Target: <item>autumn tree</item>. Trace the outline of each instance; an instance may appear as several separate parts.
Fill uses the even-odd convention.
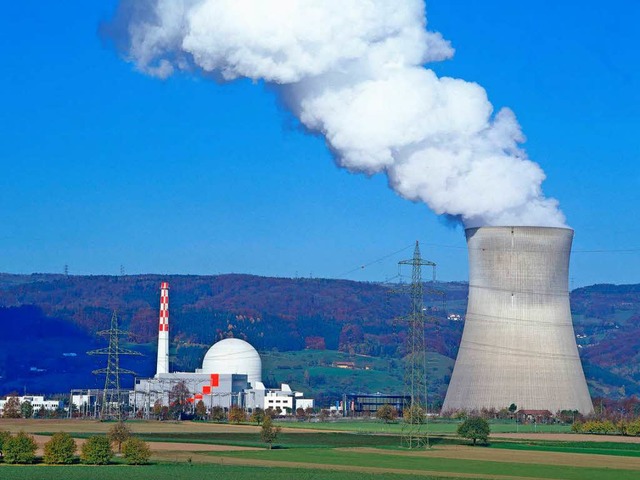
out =
[[[238,424],[246,421],[246,414],[245,410],[237,406],[232,406],[230,411],[229,412],[229,420],[230,422]]]
[[[113,452],[111,448],[111,443],[107,436],[101,435],[97,435],[88,438],[86,442],[82,445],[80,458],[83,463],[88,464],[99,465],[108,464],[113,456]]]
[[[203,401],[201,400],[200,400],[196,403],[195,408],[195,414],[197,419],[203,420],[206,418],[207,414],[207,410],[205,405]]]
[[[122,449],[122,444],[126,441],[131,437],[131,431],[124,423],[120,421],[120,422],[113,424],[108,431],[107,435],[111,443],[115,443],[118,448],[118,453],[120,453]]]
[[[4,445],[6,445],[6,443],[11,437],[11,433],[8,431],[0,431],[0,456],[4,455],[3,454],[4,449]]]
[[[175,418],[179,419],[182,413],[187,411],[188,407],[188,401],[191,396],[191,393],[188,388],[185,381],[180,381],[174,385],[169,394],[170,412]]]
[[[303,421],[305,420],[307,416],[306,411],[302,408],[297,408],[295,412],[296,418],[299,420]]]
[[[141,439],[136,437],[131,437],[123,443],[123,456],[126,462],[131,465],[140,465],[148,463],[148,461],[151,455],[151,451],[147,443]]]
[[[223,408],[219,406],[215,406],[211,408],[210,416],[213,421],[219,422],[224,420],[225,418],[225,412]]]
[[[44,462],[50,464],[69,464],[73,463],[75,452],[76,454],[77,446],[75,441],[67,432],[59,432],[54,434],[48,442],[44,446]]]
[[[262,441],[268,444],[270,450],[272,447],[272,443],[276,440],[281,429],[279,426],[275,426],[270,416],[265,416],[262,424],[261,431],[261,437]]]
[[[375,415],[377,419],[382,420],[386,423],[392,422],[397,418],[398,414],[397,410],[389,404],[384,404],[377,409]]]
[[[21,412],[20,403],[18,397],[9,397],[6,402],[3,409],[3,418],[21,418]]]
[[[21,431],[19,433],[11,437],[4,442],[3,449],[3,456],[6,463],[22,463],[20,464],[33,463],[35,460],[35,454],[37,447],[34,437]]]

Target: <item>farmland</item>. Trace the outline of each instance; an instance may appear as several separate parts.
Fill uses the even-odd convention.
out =
[[[170,479],[197,476],[227,476],[235,479],[308,478],[345,479],[374,478],[382,480],[407,478],[411,475],[423,478],[470,478],[621,479],[637,478],[640,473],[640,438],[580,435],[564,433],[516,433],[512,425],[509,433],[495,433],[488,447],[473,447],[453,435],[455,423],[430,423],[431,448],[427,450],[408,450],[400,447],[401,425],[367,422],[297,423],[295,427],[285,424],[273,450],[266,449],[259,439],[259,427],[252,425],[236,425],[195,422],[141,422],[127,422],[131,429],[149,443],[153,452],[152,465],[141,467],[131,467],[120,464],[118,458],[112,466],[90,467],[79,465],[56,467],[41,465],[16,467],[0,464],[0,476],[4,479],[63,479],[86,478],[91,467],[90,477],[97,479],[120,478],[125,470],[131,480],[139,478]],[[52,432],[63,430],[69,432],[81,442],[92,433],[105,433],[111,424],[92,421],[64,420],[10,420],[1,419],[0,428],[14,431],[25,430],[35,435],[41,446]],[[501,430],[509,431],[508,424],[493,424],[494,431]],[[379,431],[386,429],[383,433],[362,433]]]

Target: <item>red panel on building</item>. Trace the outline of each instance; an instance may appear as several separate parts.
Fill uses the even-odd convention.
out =
[[[195,399],[197,400],[201,400],[203,398],[202,394],[195,394]]]
[[[202,393],[205,394],[211,394],[211,386],[203,386],[202,389]]]
[[[211,377],[211,386],[216,387],[220,386],[219,385],[219,374],[211,374],[210,379]]]

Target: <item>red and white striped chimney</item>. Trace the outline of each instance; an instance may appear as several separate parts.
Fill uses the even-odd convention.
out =
[[[169,373],[169,286],[168,282],[162,282],[160,288],[160,301],[159,324],[158,347],[157,366],[156,377],[162,373]]]

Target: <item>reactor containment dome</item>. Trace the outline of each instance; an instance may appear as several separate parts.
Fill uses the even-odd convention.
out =
[[[256,389],[257,382],[261,382],[262,364],[261,359],[255,348],[245,341],[235,338],[228,338],[215,343],[207,352],[203,360],[201,373],[222,374],[246,374],[248,382]]]

